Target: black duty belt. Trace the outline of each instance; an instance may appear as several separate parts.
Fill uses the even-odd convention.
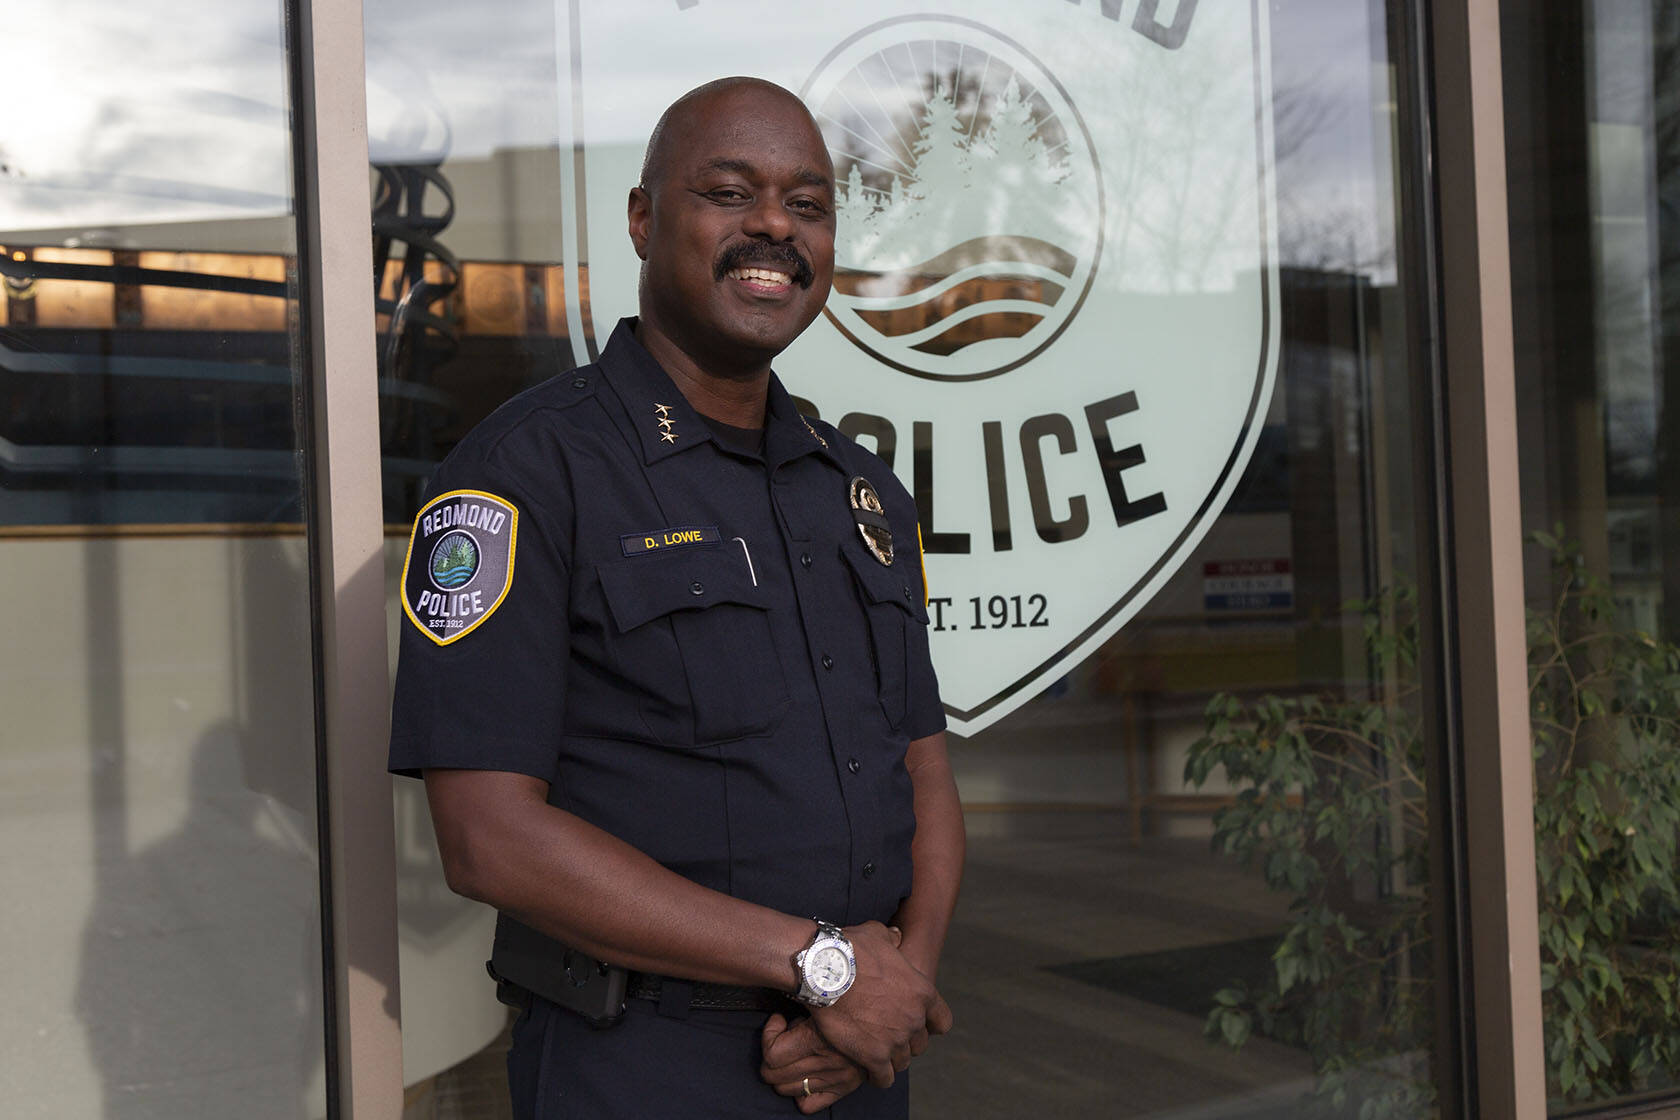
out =
[[[658,1002],[663,1006],[676,1002],[692,1009],[782,1012],[799,1007],[790,995],[768,988],[685,981],[648,973],[631,973],[628,978],[626,996]]]

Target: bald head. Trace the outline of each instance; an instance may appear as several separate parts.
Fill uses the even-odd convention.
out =
[[[770,361],[820,314],[832,282],[835,224],[833,166],[823,134],[797,95],[761,79],[734,77],[708,83],[682,96],[663,114],[650,140],[639,186],[628,191],[627,224],[631,242],[641,260],[638,338],[669,369],[689,363],[715,377],[767,380]]]
[[[683,136],[687,127],[703,119],[734,93],[752,92],[796,106],[810,122],[814,133],[821,133],[803,102],[796,94],[772,82],[750,76],[730,76],[710,81],[683,94],[666,109],[652,130],[641,169],[640,184],[645,190],[654,191],[668,168],[670,150],[676,138]]]

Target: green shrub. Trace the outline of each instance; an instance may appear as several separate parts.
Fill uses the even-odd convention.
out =
[[[1416,595],[1402,587],[1359,604],[1374,675],[1373,696],[1215,697],[1207,707],[1205,733],[1191,748],[1184,777],[1199,788],[1221,769],[1237,794],[1214,818],[1214,848],[1257,865],[1271,888],[1291,895],[1290,923],[1275,954],[1271,980],[1257,991],[1238,986],[1220,992],[1207,1022],[1209,1035],[1240,1047],[1254,1030],[1306,1048],[1319,1075],[1316,1101],[1331,1112],[1356,1099],[1361,1120],[1431,1115],[1435,1109],[1430,1073],[1432,1000],[1425,750],[1418,706]],[[1535,771],[1535,826],[1548,1093],[1555,1102],[1598,1100],[1680,1082],[1680,858],[1680,647],[1616,624],[1612,595],[1553,533],[1530,538],[1550,549],[1559,591],[1548,609],[1528,611],[1527,638]]]

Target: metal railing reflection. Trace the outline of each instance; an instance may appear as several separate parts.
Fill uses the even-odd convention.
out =
[[[9,404],[0,418],[0,490],[35,498],[0,512],[3,523],[298,521],[300,379],[291,357],[296,330],[296,258],[274,254],[13,247],[0,251],[0,366]],[[458,349],[460,310],[449,302],[460,286],[461,264],[436,238],[454,214],[448,184],[434,166],[376,168],[379,183],[372,218],[381,337],[378,387],[382,402],[385,473],[399,490],[414,489],[439,459],[432,433],[458,410],[451,395],[433,386],[432,373]],[[426,214],[429,188],[444,198],[442,214]],[[88,502],[89,493],[118,491],[126,497]]]

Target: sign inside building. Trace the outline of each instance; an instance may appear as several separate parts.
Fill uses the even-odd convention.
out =
[[[579,363],[590,361],[619,316],[635,313],[637,261],[625,235],[625,194],[637,180],[643,144],[662,108],[692,86],[728,74],[755,74],[800,92],[822,128],[835,164],[839,222],[835,284],[824,315],[776,364],[784,383],[823,417],[884,457],[915,496],[923,529],[933,650],[953,731],[972,734],[1014,710],[1087,656],[1139,611],[1183,563],[1224,507],[1250,458],[1269,404],[1277,362],[1278,308],[1265,4],[1187,0],[851,0],[767,19],[764,5],[743,0],[571,0],[559,5],[560,56],[573,66],[560,105],[567,176],[566,312]]]

